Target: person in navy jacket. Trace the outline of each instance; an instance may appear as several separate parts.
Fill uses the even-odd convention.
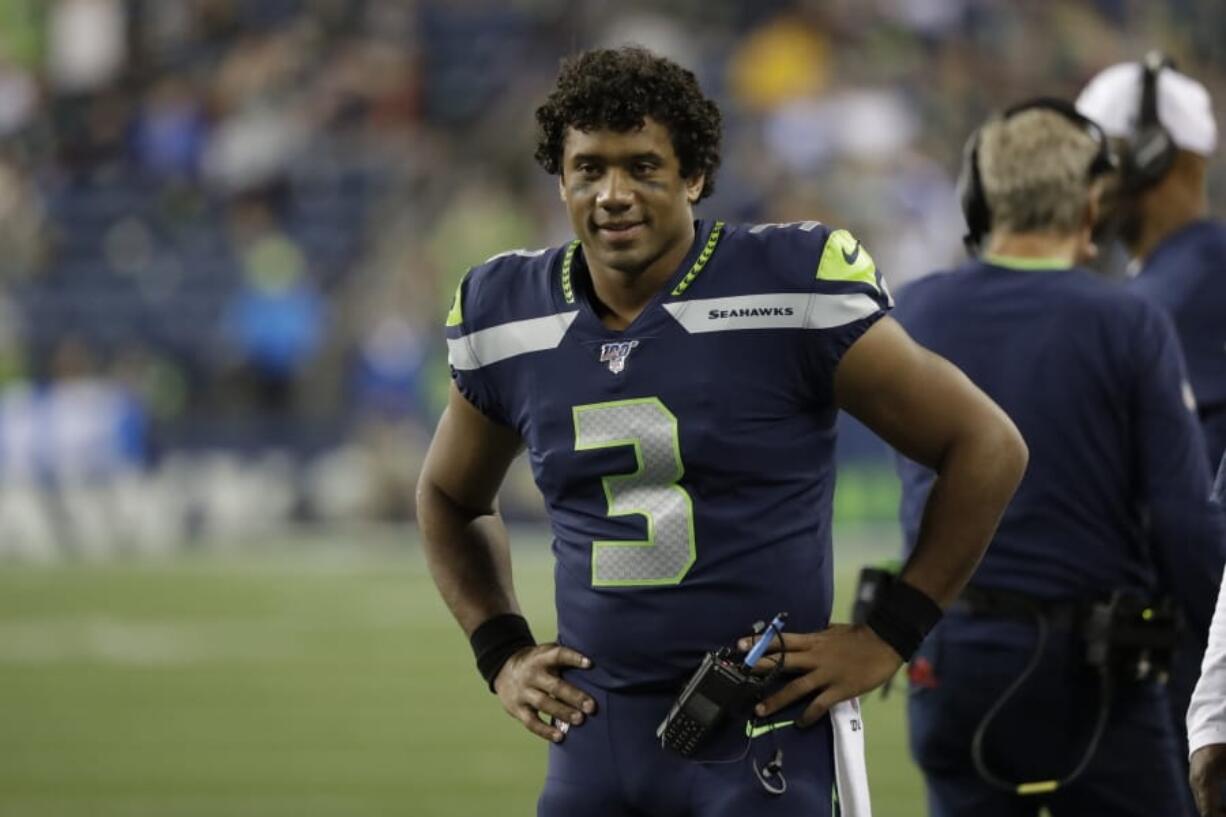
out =
[[[1217,148],[1217,128],[1210,95],[1201,83],[1175,69],[1173,62],[1153,51],[1140,62],[1120,63],[1103,70],[1088,83],[1076,102],[1081,113],[1096,121],[1117,144],[1122,156],[1121,188],[1112,222],[1133,260],[1134,276],[1128,286],[1165,310],[1172,317],[1187,361],[1190,386],[1205,435],[1210,468],[1226,470],[1226,224],[1209,217],[1206,176],[1208,163]],[[1186,652],[1171,681],[1172,708],[1180,737],[1185,738],[1184,717],[1198,669]],[[1222,756],[1211,765],[1222,767],[1218,773],[1226,777],[1226,745],[1216,751],[1203,751],[1197,776],[1203,784],[1211,756]],[[1194,753],[1208,744],[1203,730],[1192,724],[1189,750]]]
[[[1192,809],[1164,687],[1156,681],[1128,683],[1110,680],[1087,663],[1083,630],[1090,605],[1126,590],[1149,602],[1169,593],[1203,644],[1226,554],[1226,522],[1209,499],[1210,475],[1176,333],[1167,314],[1149,301],[1078,266],[1095,255],[1091,234],[1103,185],[1115,163],[1104,133],[1067,103],[1037,99],[990,119],[968,142],[962,188],[975,258],[961,267],[924,277],[899,293],[895,317],[918,342],[955,363],[1011,416],[1031,448],[1029,468],[968,588],[927,640],[911,665],[910,744],[927,782],[932,816],[1037,815],[1044,806],[1054,815],[1174,815]],[[908,548],[920,533],[933,472],[902,458],[902,523]]]
[[[1175,69],[1169,60],[1153,52],[1140,63],[1123,63],[1106,68],[1085,87],[1076,104],[1080,112],[1100,125],[1109,136],[1120,141],[1122,157],[1122,185],[1117,218],[1119,234],[1134,261],[1138,273],[1128,286],[1163,308],[1172,317],[1187,360],[1190,382],[1205,435],[1211,469],[1218,466],[1226,449],[1226,224],[1209,217],[1206,179],[1208,163],[1217,146],[1217,129],[1210,96],[1202,84]]]

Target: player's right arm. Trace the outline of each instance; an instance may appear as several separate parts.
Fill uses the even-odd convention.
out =
[[[439,592],[468,637],[484,623],[499,615],[521,614],[512,583],[508,533],[496,507],[496,494],[523,443],[514,431],[484,416],[452,384],[447,405],[429,448],[417,486],[417,511],[427,563]],[[543,644],[521,649],[506,660],[491,684],[505,709],[535,734],[552,741],[562,740],[563,732],[539,719],[541,713],[578,725],[596,707],[590,697],[558,676],[562,667],[589,667],[589,660],[574,650],[555,644]]]

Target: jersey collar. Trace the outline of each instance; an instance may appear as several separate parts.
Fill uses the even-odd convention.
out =
[[[1063,258],[1043,257],[1029,257],[989,254],[985,254],[980,258],[984,263],[994,266],[1015,270],[1050,271],[1067,270],[1074,266]]]
[[[703,220],[695,220],[695,238],[686,256],[662,287],[655,300],[665,297],[678,297],[686,291],[710,260],[725,230],[725,224],[721,220],[710,223]],[[574,238],[564,249],[558,280],[563,299],[568,306],[576,305],[582,293],[576,291],[576,276],[588,275],[580,241]]]

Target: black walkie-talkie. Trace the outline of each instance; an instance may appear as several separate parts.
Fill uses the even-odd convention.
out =
[[[1084,628],[1087,662],[1092,666],[1101,667],[1119,681],[1132,682],[1155,680],[1166,684],[1182,628],[1182,619],[1172,598],[1166,596],[1153,604],[1134,592],[1116,590],[1107,601],[1094,604],[1090,609]]]
[[[753,675],[726,648],[715,652],[708,652],[699,667],[687,683],[657,730],[657,734],[664,746],[686,757],[692,756],[729,713],[746,708],[755,698],[754,692],[760,685],[760,679]]]
[[[743,660],[738,660],[730,649],[726,648],[706,654],[659,726],[656,734],[664,746],[686,757],[692,757],[728,716],[746,712],[751,704],[760,698],[765,683],[763,677],[753,674],[753,668],[773,638],[781,631],[786,614],[782,612],[772,621]]]

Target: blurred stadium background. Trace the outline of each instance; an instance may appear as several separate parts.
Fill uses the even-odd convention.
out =
[[[412,483],[448,383],[439,318],[466,267],[506,248],[561,243],[569,234],[554,182],[532,164],[533,117],[563,55],[590,46],[639,42],[691,66],[726,113],[726,145],[717,193],[701,212],[741,221],[829,220],[861,236],[894,286],[961,256],[954,178],[964,136],[993,107],[1039,93],[1071,96],[1096,69],[1162,46],[1221,101],[1226,97],[1226,6],[1216,0],[1036,2],[1001,0],[678,0],[668,3],[520,0],[0,0],[0,815],[529,815],[543,768],[543,748],[497,711],[424,571],[412,526]],[[887,452],[851,423],[842,438],[837,535],[842,590],[860,562],[895,552],[895,488]],[[868,712],[875,813],[891,817],[923,813],[919,782],[904,749],[900,693]],[[550,632],[549,562],[539,499],[523,469],[508,483],[503,507],[518,527],[517,578],[539,632]],[[1226,190],[1221,162],[1212,169],[1215,212]]]

